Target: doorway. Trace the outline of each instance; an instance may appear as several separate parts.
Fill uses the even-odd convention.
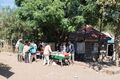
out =
[[[113,56],[113,44],[109,44],[108,47],[108,56]]]

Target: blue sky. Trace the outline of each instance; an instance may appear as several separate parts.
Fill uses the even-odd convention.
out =
[[[15,8],[16,7],[15,4],[15,0],[0,0],[0,8],[8,7],[9,6],[11,8]]]

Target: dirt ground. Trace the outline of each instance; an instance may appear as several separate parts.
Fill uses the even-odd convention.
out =
[[[88,68],[90,67],[85,66],[83,62],[76,62],[75,64],[68,66],[64,66],[62,67],[58,65],[54,65],[46,66],[42,65],[43,61],[44,60],[39,60],[38,62],[28,63],[21,62],[23,63],[21,63],[17,61],[17,55],[15,54],[10,53],[6,53],[2,52],[1,54],[0,52],[0,79],[120,79],[120,74],[114,75],[109,75],[101,72],[97,72],[92,69]]]

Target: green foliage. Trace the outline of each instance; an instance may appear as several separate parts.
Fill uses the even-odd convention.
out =
[[[5,32],[5,35],[2,36],[8,35],[7,36],[6,38],[14,38],[19,36],[23,36],[25,39],[29,39],[31,38],[44,40],[49,41],[58,41],[59,39],[63,40],[67,32],[75,31],[78,28],[82,25],[85,24],[90,24],[94,26],[95,25],[98,29],[100,25],[101,27],[102,25],[103,30],[108,27],[114,27],[112,26],[116,23],[116,19],[118,19],[118,13],[116,9],[116,4],[115,0],[15,0],[17,5],[18,6],[16,10],[11,12],[7,12],[7,13],[3,18],[4,23],[3,24]],[[3,34],[2,30],[1,33]],[[111,26],[108,25],[110,24]],[[111,1],[113,2],[110,2]]]
[[[15,2],[17,6],[21,6],[22,2],[26,0],[15,0]]]
[[[35,1],[31,0],[24,0],[21,2],[19,1],[21,0],[16,0],[17,4],[21,3],[21,4],[19,8],[18,9],[18,14],[17,14],[20,20],[21,19],[22,21],[29,22],[29,27],[31,27],[35,30],[36,30],[40,29],[43,33],[45,38],[49,38],[46,40],[53,41],[56,39],[59,39],[59,37],[62,37],[64,31],[65,34],[65,32],[74,31],[78,26],[83,24],[85,21],[84,17],[81,12],[81,15],[79,11],[79,6],[83,5],[78,3],[81,1],[75,0],[76,1],[66,0],[33,0]],[[36,34],[37,34],[37,37],[39,37],[38,33],[40,32],[39,30]],[[55,34],[56,32],[57,36],[53,36],[54,32]],[[54,37],[50,38],[51,34],[52,36]],[[34,32],[32,33],[35,34]],[[35,36],[36,38],[36,35]]]
[[[110,28],[114,28],[110,31],[112,31],[116,32],[116,26],[117,28],[116,24],[118,23],[119,17],[119,12],[117,8],[118,5],[117,0],[97,0],[96,4],[97,2],[97,4],[100,8],[99,12],[100,16],[99,17],[102,21],[101,22],[103,23],[104,27],[102,28],[108,28],[106,27]],[[109,26],[108,27],[108,25],[109,25]]]
[[[0,29],[0,33],[1,39],[5,39],[14,40],[18,39],[20,36],[24,36],[25,35],[27,37],[30,37],[30,33],[31,33],[33,29],[29,26],[32,26],[32,24],[30,24],[30,22],[23,21],[18,19],[17,12],[18,11],[13,11],[9,9],[6,9],[6,8],[2,10],[0,14],[2,14],[2,16],[0,16],[2,24],[2,27]],[[25,38],[27,39],[29,38]]]

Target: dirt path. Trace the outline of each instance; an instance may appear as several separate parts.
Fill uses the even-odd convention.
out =
[[[119,79],[120,77],[120,75],[110,75],[104,74],[100,72],[97,72],[83,65],[82,62],[72,65],[68,66],[64,66],[62,67],[58,65],[43,66],[42,64],[43,62],[44,61],[40,60],[37,62],[33,62],[32,64],[28,63],[23,63],[23,62],[21,63],[17,62],[16,56],[17,58],[16,54],[4,53],[0,53],[0,66],[1,64],[0,73],[0,79],[8,79],[6,78],[11,79]],[[6,67],[3,67],[4,66]]]

